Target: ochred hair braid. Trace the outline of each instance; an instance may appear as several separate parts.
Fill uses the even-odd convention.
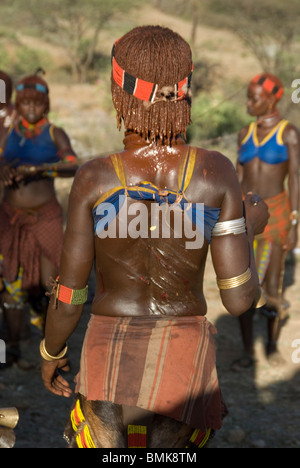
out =
[[[192,69],[192,62],[191,49],[185,40],[176,33],[167,28],[156,26],[136,27],[117,41],[114,52],[116,60],[120,66],[130,74],[143,80],[158,84],[160,87],[173,85],[188,76]],[[190,116],[191,100],[189,96],[180,101],[161,101],[150,104],[144,102],[131,95],[118,86],[112,78],[111,82],[112,98],[117,114],[117,118],[119,129],[123,121],[126,130],[132,130],[140,134],[144,137],[162,143],[171,143],[172,139],[180,133],[184,135],[190,122]]]

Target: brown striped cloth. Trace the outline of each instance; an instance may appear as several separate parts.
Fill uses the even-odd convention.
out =
[[[177,420],[199,429],[219,429],[223,418],[227,412],[220,392],[215,362],[215,349],[213,336],[217,331],[206,318],[201,316],[167,317],[113,317],[92,315],[88,327],[83,345],[79,372],[76,378],[76,390],[90,400],[109,401],[113,403],[139,407]]]
[[[3,256],[3,276],[7,282],[11,283],[16,280],[18,275],[20,266],[23,267],[22,284],[22,289],[27,291],[32,290],[38,290],[40,286],[40,258],[42,254],[47,258],[58,268],[61,254],[63,238],[63,224],[62,209],[55,196],[49,202],[35,209],[13,209],[8,203],[3,202],[0,207],[0,252]]]
[[[282,246],[285,242],[290,228],[290,203],[288,195],[286,191],[284,191],[273,197],[264,200],[268,206],[269,211],[270,215],[267,225],[263,233],[256,238],[263,238],[269,242],[273,242],[280,243]]]

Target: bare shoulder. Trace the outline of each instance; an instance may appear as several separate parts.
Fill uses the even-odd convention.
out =
[[[202,192],[204,199],[204,203],[208,205],[208,206],[221,208],[220,220],[235,219],[242,216],[242,196],[241,189],[236,170],[230,158],[218,151],[205,151],[203,154],[204,165],[206,177],[204,180],[200,176],[199,187],[204,186],[204,192]]]
[[[291,143],[296,144],[300,144],[300,133],[298,128],[293,124],[289,122],[288,123],[285,128],[282,135],[284,143],[287,144]]]
[[[198,149],[193,176],[187,195],[192,199],[197,198],[209,206],[216,207],[220,207],[226,194],[233,193],[237,193],[240,189],[237,177],[237,174],[233,164],[229,158],[220,152],[216,151],[211,151],[202,149]]]
[[[92,204],[96,202],[100,196],[112,187],[120,184],[114,170],[110,157],[97,157],[83,163],[78,169],[75,175],[70,196],[71,199],[78,196],[85,199],[87,202]]]
[[[231,174],[235,175],[235,169],[233,164],[229,157],[218,151],[205,150],[201,149],[198,153],[198,157],[201,164],[205,167],[207,171],[210,171],[210,174],[215,177],[219,177],[223,178],[228,176]]]
[[[60,143],[69,142],[69,138],[65,130],[64,129],[53,124],[51,124],[51,130],[55,143]]]
[[[241,128],[239,132],[238,133],[238,145],[240,145],[243,140],[246,136],[249,130],[250,125],[251,124],[247,125]]]

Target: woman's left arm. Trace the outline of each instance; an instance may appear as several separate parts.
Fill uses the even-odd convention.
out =
[[[56,175],[60,177],[73,177],[78,169],[78,161],[77,156],[73,148],[69,138],[65,131],[61,128],[53,126],[53,138],[54,142],[58,149],[58,152],[61,162],[56,165]]]

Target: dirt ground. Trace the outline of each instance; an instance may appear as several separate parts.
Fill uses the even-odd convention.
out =
[[[300,359],[300,351],[292,347],[293,342],[300,339],[300,297],[299,293],[300,257],[290,256],[287,260],[285,281],[286,297],[290,302],[289,317],[282,330],[280,341],[280,351],[285,360],[285,364],[279,367],[270,367],[264,353],[264,343],[266,335],[266,319],[258,314],[255,319],[256,351],[257,362],[255,367],[241,372],[233,372],[230,368],[232,361],[240,356],[242,345],[237,319],[230,316],[223,308],[215,282],[215,276],[210,260],[206,267],[205,286],[209,309],[208,317],[218,330],[216,337],[217,357],[217,365],[221,387],[229,412],[224,421],[223,427],[215,436],[209,448],[300,448],[299,428],[300,412],[299,399],[300,377],[300,363],[292,362]],[[16,442],[14,448],[64,448],[65,444],[62,435],[64,426],[67,419],[71,400],[49,394],[44,388],[40,376],[39,344],[41,337],[35,330],[31,328],[31,337],[22,342],[24,356],[36,364],[36,368],[26,372],[15,367],[0,371],[0,408],[14,406],[18,408],[20,416],[19,422],[15,430]],[[67,377],[72,385],[74,377],[77,373],[81,346],[91,307],[87,304],[79,326],[69,342],[71,370]],[[90,281],[90,290],[93,291],[93,277]]]

